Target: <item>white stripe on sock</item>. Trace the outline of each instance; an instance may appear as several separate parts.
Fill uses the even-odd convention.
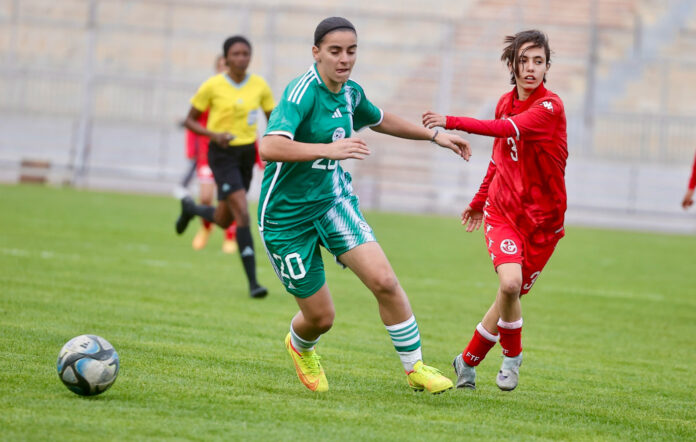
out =
[[[479,323],[476,327],[476,329],[483,337],[492,342],[497,343],[499,339],[499,335],[495,335],[491,333],[483,327],[482,323]]]
[[[406,328],[411,325],[415,322],[415,317],[413,314],[410,318],[405,321],[404,322],[392,325],[385,325],[386,329],[390,332],[394,332]]]
[[[500,318],[497,324],[498,328],[513,329],[517,329],[522,327],[523,323],[523,319],[521,317],[519,320],[512,322],[506,322],[501,319]]]

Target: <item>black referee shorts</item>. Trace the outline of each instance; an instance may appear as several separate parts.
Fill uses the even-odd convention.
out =
[[[217,187],[217,192],[218,200],[224,200],[232,193],[241,189],[248,191],[252,177],[253,169],[255,162],[256,152],[254,143],[248,145],[223,147],[211,141],[209,145],[208,157],[209,167],[211,168]]]

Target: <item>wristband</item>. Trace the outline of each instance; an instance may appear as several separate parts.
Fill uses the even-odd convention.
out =
[[[439,130],[437,129],[435,129],[435,131],[433,135],[430,140],[430,142],[437,144],[435,140],[438,134],[439,134]]]

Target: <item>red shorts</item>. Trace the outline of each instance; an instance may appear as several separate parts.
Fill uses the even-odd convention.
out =
[[[558,242],[564,235],[563,228],[555,232],[536,232],[531,235],[524,235],[510,224],[511,223],[491,205],[487,203],[484,209],[484,224],[486,244],[495,269],[503,263],[519,263],[522,267],[522,282],[521,295],[528,293],[553,253]]]

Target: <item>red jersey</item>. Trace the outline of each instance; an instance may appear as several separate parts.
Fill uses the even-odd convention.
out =
[[[695,156],[692,171],[690,179],[688,186],[688,189],[692,190],[696,189],[696,154]]]
[[[464,117],[447,117],[446,129],[455,129],[477,134],[495,137],[492,156],[487,173],[479,190],[470,204],[473,209],[482,211],[486,200],[495,206],[515,228],[528,235],[535,232],[562,233],[567,204],[565,181],[565,170],[568,153],[567,148],[566,121],[563,103],[560,98],[541,84],[525,101],[518,101],[516,88],[501,97],[496,108],[495,120],[480,120]]]
[[[207,165],[208,161],[207,156],[209,139],[205,136],[199,135],[187,129],[186,132],[186,156],[190,159],[196,159],[198,165]],[[208,111],[208,110],[202,113],[198,121],[203,127],[207,127]]]

